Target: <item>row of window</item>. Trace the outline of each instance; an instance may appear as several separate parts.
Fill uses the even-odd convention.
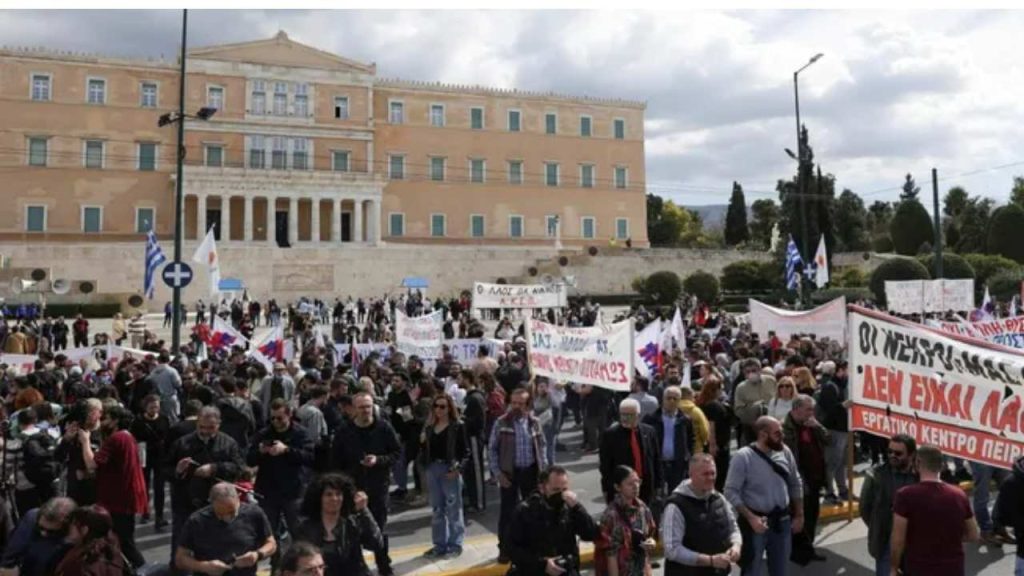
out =
[[[28,205],[25,209],[25,231],[30,232],[46,232],[48,224],[48,207],[44,205]],[[85,233],[99,233],[103,231],[103,206],[82,206],[80,220],[81,230]],[[155,208],[147,207],[137,207],[135,213],[135,232],[140,233],[145,233],[152,229],[155,219]]]
[[[430,215],[430,236],[435,237],[447,237],[449,233],[446,214],[436,213]],[[525,218],[521,215],[509,215],[508,220],[508,238],[521,238],[525,236]],[[405,235],[405,213],[389,213],[389,235],[393,237],[400,237]],[[485,235],[486,223],[484,215],[476,214],[470,216],[469,229],[469,237],[482,239]],[[595,217],[585,216],[580,219],[581,237],[585,239],[593,239],[597,237],[597,222]],[[629,218],[615,218],[615,238],[622,240],[629,238]],[[546,227],[545,236],[551,238],[558,236],[559,217],[555,215],[546,215],[545,220]]]
[[[309,86],[302,83],[294,84],[277,81],[252,80],[249,105],[249,112],[254,115],[267,115],[306,117],[311,116]],[[31,77],[31,98],[35,101],[50,101],[52,97],[52,75],[48,73],[33,73]],[[107,103],[107,82],[105,78],[89,77],[86,82],[86,103],[101,105]],[[153,81],[141,81],[139,85],[139,106],[147,108],[156,108],[158,104],[158,84]],[[224,110],[225,98],[224,87],[216,85],[207,85],[206,105],[219,110]],[[391,99],[388,105],[389,123],[394,124],[404,124],[406,119],[404,101]],[[429,121],[431,126],[442,127],[447,125],[446,104],[432,103],[429,108]],[[506,129],[511,132],[521,132],[523,124],[522,110],[508,109],[506,119]],[[349,98],[345,96],[334,97],[334,118],[339,119],[348,119],[350,113]],[[484,130],[485,109],[481,107],[470,107],[470,129]],[[588,115],[579,115],[578,136],[589,137],[594,135],[593,118]],[[546,112],[544,122],[545,134],[558,134],[558,112]],[[611,136],[615,139],[624,139],[626,127],[624,118],[614,118],[612,124]]]
[[[443,127],[447,125],[446,112],[446,104],[432,103],[429,108],[429,124],[436,127]],[[404,124],[406,119],[404,101],[391,99],[389,103],[389,124]],[[517,109],[508,109],[506,119],[506,130],[512,132],[520,132],[524,123],[522,111]],[[481,107],[470,107],[470,128],[476,130],[484,130],[485,109]],[[578,135],[582,137],[590,137],[594,135],[592,115],[580,115]],[[545,133],[551,135],[558,134],[558,112],[546,112],[544,121]],[[625,118],[614,118],[612,125],[612,138],[621,140],[625,138]],[[336,98],[336,112],[338,109],[338,103]],[[345,99],[345,106],[347,111],[347,99]]]
[[[407,180],[406,156],[401,154],[388,154],[388,177],[392,180]],[[561,164],[556,162],[543,162],[543,181],[545,186],[555,187],[563,185]],[[433,181],[443,182],[447,180],[448,165],[446,157],[432,156],[429,160],[429,178]],[[470,159],[468,165],[469,181],[473,183],[485,183],[487,179],[487,163],[485,159]],[[506,178],[508,183],[518,185],[524,183],[524,162],[520,160],[507,160],[506,165]],[[591,188],[595,186],[597,170],[595,164],[579,164],[578,185],[584,188]],[[613,170],[613,184],[615,188],[624,189],[628,187],[628,168],[623,166],[615,166]]]
[[[94,169],[102,169],[106,167],[106,141],[97,139],[87,139],[82,141],[82,164],[85,168]],[[28,152],[27,161],[30,166],[44,167],[50,164],[49,138],[44,136],[32,136],[27,139]],[[158,144],[153,142],[137,142],[136,147],[136,169],[142,171],[153,171],[157,170]]]

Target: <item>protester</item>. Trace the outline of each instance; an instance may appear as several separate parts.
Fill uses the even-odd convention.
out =
[[[548,576],[553,575],[578,576],[580,572],[579,540],[594,541],[599,533],[598,526],[579,502],[576,494],[569,490],[569,473],[561,466],[553,466],[539,473],[537,484],[539,488],[516,508],[505,545],[516,574],[523,576]]]
[[[72,498],[56,497],[43,504],[40,508],[32,509],[22,517],[15,530],[11,535],[0,561],[0,570],[9,570],[8,574],[19,576],[51,576],[68,549],[65,539],[69,530],[70,518],[77,506]]]
[[[792,378],[788,376],[784,376],[777,381],[776,393],[767,404],[766,414],[782,422],[785,420],[793,406],[793,402],[796,395],[795,384]]]
[[[888,451],[888,460],[883,464],[874,467],[865,474],[860,494],[859,505],[860,516],[868,528],[868,551],[876,561],[875,572],[876,576],[890,576],[890,541],[893,519],[892,512],[895,495],[900,488],[919,482],[919,477],[914,465],[916,454],[916,442],[913,437],[903,434],[896,434],[889,440]]]
[[[709,425],[706,417],[701,408],[696,405],[695,400],[695,393],[693,389],[688,387],[681,387],[680,392],[679,410],[691,421],[693,430],[692,443],[692,453],[698,453],[706,451],[709,440]]]
[[[625,465],[636,471],[642,482],[640,489],[640,499],[646,502],[653,502],[658,491],[662,489],[663,484],[661,455],[658,438],[654,429],[650,426],[640,422],[640,406],[636,400],[627,398],[619,404],[619,421],[611,426],[602,436],[599,458],[599,468],[601,476],[601,485],[607,504],[614,500],[615,493],[614,484],[612,479],[615,468],[620,465]]]
[[[222,482],[211,487],[209,498],[210,504],[191,515],[182,530],[179,546],[175,549],[175,565],[182,570],[214,576],[218,576],[230,570],[231,576],[256,576],[258,563],[274,554],[278,548],[267,517],[257,505],[240,502],[239,495],[233,485]]]
[[[326,550],[322,553],[319,548],[306,542],[299,542],[289,547],[282,557],[281,564],[281,576],[316,576],[326,574],[336,574],[337,572],[330,571],[325,559]],[[345,574],[354,574],[359,575],[353,572],[345,572]]]
[[[803,530],[795,534],[790,559],[800,565],[805,565],[811,561],[823,561],[827,559],[815,551],[813,545],[819,512],[821,492],[825,484],[826,468],[826,452],[828,444],[828,432],[814,417],[815,405],[814,399],[809,396],[801,394],[794,398],[792,409],[786,417],[783,426],[783,434],[784,442],[794,457],[802,480],[804,522]]]
[[[155,515],[155,528],[158,532],[168,524],[164,516],[165,506],[165,488],[166,480],[164,476],[164,449],[170,428],[170,423],[166,416],[160,413],[160,396],[153,394],[143,399],[144,411],[141,417],[134,419],[130,430],[139,445],[140,454],[144,456],[142,464],[147,493],[152,490]],[[141,522],[147,522],[150,517],[148,511],[141,516]]]
[[[72,512],[69,521],[68,542],[72,545],[56,568],[54,576],[123,576],[127,568],[126,563],[117,539],[113,532],[113,520],[107,510],[100,506],[87,506],[79,508]]]
[[[661,537],[665,552],[665,576],[679,576],[689,574],[728,574],[740,558],[742,539],[735,514],[724,496],[715,490],[717,471],[714,458],[708,454],[697,454],[690,460],[689,478],[677,487],[667,500],[662,520]]]
[[[845,361],[837,374],[837,363],[829,360],[821,362],[820,367],[822,377],[819,390],[820,410],[823,415],[822,424],[829,432],[829,443],[826,453],[826,475],[825,479],[826,503],[833,505],[850,500],[846,466],[846,453],[849,431],[847,411],[852,404],[846,397],[845,383],[840,387],[842,374],[846,371]]]
[[[709,429],[708,442],[708,452],[714,457],[716,468],[723,472],[716,475],[715,488],[721,492],[724,488],[725,477],[729,466],[730,458],[730,447],[733,424],[732,413],[722,400],[723,395],[721,379],[717,376],[707,376],[696,401],[707,420]]]
[[[651,557],[656,545],[655,536],[657,531],[653,515],[645,502],[639,498],[641,480],[634,470],[627,466],[619,465],[612,471],[612,480],[616,495],[601,517],[599,535],[595,543],[595,576],[651,576]]]
[[[738,439],[741,445],[756,442],[756,435],[753,429],[755,423],[764,412],[766,404],[774,397],[776,390],[776,383],[762,374],[760,362],[753,358],[749,358],[743,362],[742,371],[746,379],[735,388],[734,412],[741,426],[742,436]]]
[[[690,460],[694,434],[692,421],[679,410],[680,390],[679,386],[670,386],[664,389],[662,406],[653,414],[644,419],[644,423],[652,427],[661,447],[661,461],[664,472],[663,476],[668,492],[674,490],[686,476]]]
[[[361,549],[377,550],[383,547],[382,534],[366,506],[367,500],[365,493],[358,492],[352,479],[342,474],[328,473],[316,478],[306,491],[302,507],[303,520],[294,534],[296,542],[282,558],[280,566],[286,573],[289,569],[289,552],[302,546],[304,542],[311,543],[320,549],[325,567],[324,573],[329,576],[371,576]]]
[[[926,445],[917,448],[915,460],[921,481],[898,490],[894,499],[890,567],[893,574],[902,568],[902,573],[907,576],[963,576],[965,572],[965,557],[962,543],[976,541],[980,534],[966,495],[960,488],[943,482],[939,477],[944,466],[942,453],[937,447]]]
[[[469,455],[464,428],[454,401],[449,395],[442,394],[434,397],[432,405],[433,411],[421,436],[421,447],[427,467],[426,473],[430,503],[433,510],[432,525],[432,537],[433,547],[424,554],[427,558],[448,558],[461,556],[465,529],[462,498],[463,486],[462,471],[466,465]]]
[[[463,421],[469,453],[469,459],[466,465],[464,477],[468,508],[477,511],[482,511],[486,509],[486,502],[484,448],[487,413],[486,398],[483,392],[476,386],[476,375],[472,370],[462,369],[458,375],[459,386],[465,391]]]

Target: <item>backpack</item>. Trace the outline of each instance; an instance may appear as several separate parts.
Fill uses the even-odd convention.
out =
[[[23,450],[23,465],[22,470],[27,480],[37,487],[49,486],[59,479],[60,471],[60,466],[55,457],[56,442],[47,432],[40,432],[31,436],[25,440]]]

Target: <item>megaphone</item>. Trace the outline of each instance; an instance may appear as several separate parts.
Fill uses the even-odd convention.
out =
[[[63,278],[59,278],[52,282],[52,291],[56,294],[61,295],[66,294],[70,291],[72,287],[72,283],[68,280]]]
[[[11,291],[15,294],[20,294],[32,290],[36,286],[36,282],[20,278],[14,278],[11,283]]]

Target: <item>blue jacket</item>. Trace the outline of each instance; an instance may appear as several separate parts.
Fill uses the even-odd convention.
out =
[[[36,531],[39,509],[35,508],[29,511],[21,520],[12,534],[7,547],[4,552],[0,567],[7,568],[19,567],[21,576],[45,576],[52,574],[69,547],[65,542],[63,534],[43,537]]]

